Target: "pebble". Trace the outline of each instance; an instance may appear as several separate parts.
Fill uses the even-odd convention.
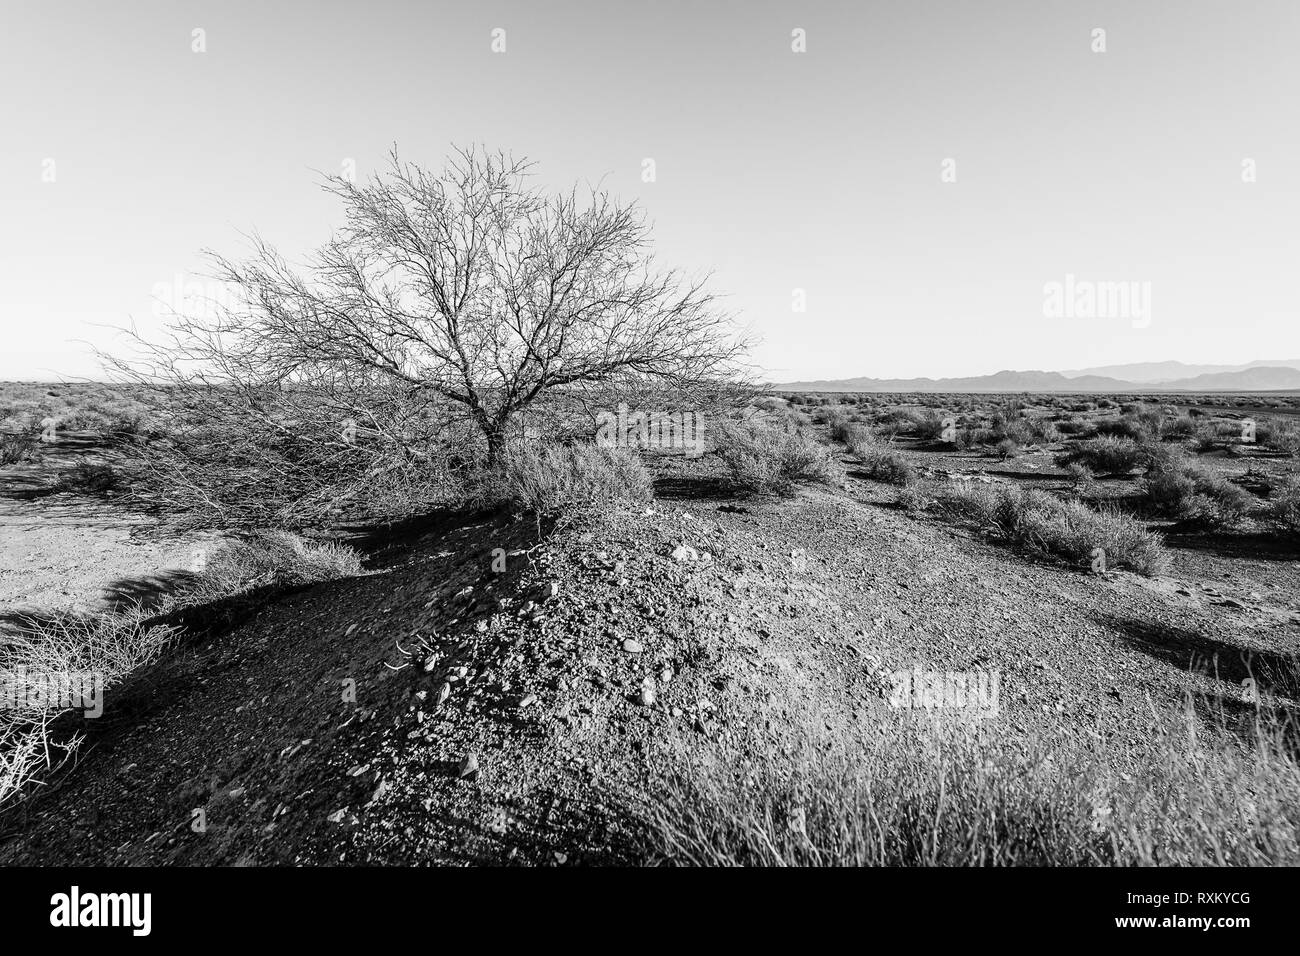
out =
[[[477,753],[470,752],[464,758],[459,765],[458,776],[462,779],[473,779],[479,774],[479,767]]]
[[[683,544],[679,544],[671,553],[672,559],[677,563],[691,563],[699,560],[699,554],[692,548]]]

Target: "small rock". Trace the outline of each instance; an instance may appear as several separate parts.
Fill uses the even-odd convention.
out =
[[[464,758],[459,765],[458,776],[462,779],[472,779],[476,778],[479,772],[478,758],[476,753],[470,752]]]
[[[672,559],[677,563],[691,563],[699,561],[699,554],[692,548],[683,544],[679,544],[671,553]]]
[[[625,652],[633,654],[639,654],[643,652],[644,648],[638,641],[629,638],[624,640],[622,647]]]

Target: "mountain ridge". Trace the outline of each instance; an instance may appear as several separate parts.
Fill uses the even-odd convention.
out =
[[[1197,391],[1285,391],[1300,390],[1300,361],[1275,364],[1251,364],[1244,367],[1231,366],[1219,371],[1199,372],[1200,366],[1186,366],[1193,374],[1161,382],[1116,378],[1081,369],[1077,374],[1042,370],[1002,370],[988,375],[946,378],[923,377],[902,379],[859,377],[834,380],[817,380],[777,384],[776,388],[789,391],[963,392],[1084,392]],[[1142,363],[1142,366],[1168,366],[1181,363]]]

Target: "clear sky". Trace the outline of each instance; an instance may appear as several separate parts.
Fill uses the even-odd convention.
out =
[[[349,159],[365,177],[394,142],[407,160],[439,166],[452,143],[480,142],[535,159],[542,182],[597,181],[648,209],[664,262],[714,274],[714,287],[762,342],[754,357],[773,379],[979,374],[1003,368],[1052,369],[1159,359],[1225,363],[1300,356],[1300,3],[1289,1],[1121,0],[889,0],[885,2],[396,2],[253,2],[246,0],[2,1],[0,33],[0,380],[95,375],[84,340],[111,345],[110,326],[154,327],[158,288],[201,279],[203,246],[236,253],[254,228],[296,260],[342,220],[337,202],[320,191],[318,171],[337,173]],[[1150,283],[1147,319],[1046,315],[1044,285],[1076,280]],[[792,51],[793,29],[806,30],[806,53]],[[505,29],[505,53],[491,50],[495,28]],[[643,182],[644,159],[655,161],[655,182]],[[807,311],[794,312],[795,289],[803,290]]]

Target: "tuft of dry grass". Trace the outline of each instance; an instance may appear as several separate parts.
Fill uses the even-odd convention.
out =
[[[217,601],[264,589],[281,589],[321,583],[362,573],[361,557],[354,549],[331,542],[310,542],[292,533],[277,531],[256,533],[241,539],[223,543],[206,556],[203,570],[184,580],[161,608],[163,612]]]

